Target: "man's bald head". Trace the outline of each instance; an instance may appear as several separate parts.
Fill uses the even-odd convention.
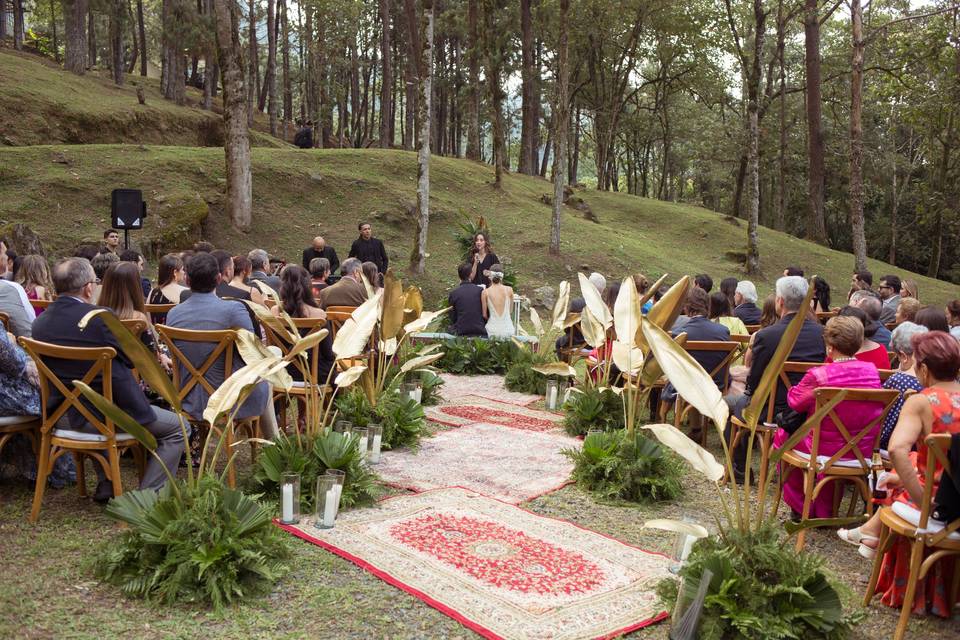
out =
[[[325,247],[325,240],[322,236],[318,236],[313,239],[312,247],[313,245],[314,250],[318,251],[322,251]]]

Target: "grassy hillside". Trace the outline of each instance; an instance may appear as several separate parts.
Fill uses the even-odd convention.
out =
[[[221,146],[223,139],[222,116],[200,109],[201,92],[190,87],[187,91],[187,106],[180,107],[162,98],[158,80],[129,74],[124,87],[117,87],[104,72],[92,71],[82,77],[66,72],[52,61],[32,55],[0,48],[0,146],[20,146],[57,143],[75,144],[116,143],[156,144],[194,146]],[[250,139],[255,146],[284,147],[284,143],[266,133],[269,129],[263,116],[259,115]],[[147,104],[139,105],[136,91],[143,86]],[[220,98],[214,100],[214,110],[220,110]]]
[[[257,245],[294,262],[313,236],[322,233],[341,255],[346,254],[360,220],[371,220],[377,235],[385,240],[392,264],[405,268],[415,228],[412,211],[415,200],[416,162],[414,153],[390,150],[338,150],[254,149],[254,221],[251,232],[244,235],[231,227],[223,212],[224,170],[221,149],[153,146],[91,145],[83,146],[0,148],[0,221],[26,223],[37,231],[54,254],[66,253],[83,238],[96,239],[109,220],[109,192],[116,187],[142,188],[148,201],[147,229],[132,234],[151,254],[187,246],[200,235],[232,251],[245,251]],[[577,270],[598,270],[617,278],[640,270],[648,275],[710,273],[716,280],[729,275],[742,276],[742,268],[726,253],[744,251],[745,226],[698,207],[647,200],[619,193],[579,192],[599,221],[587,221],[581,212],[568,207],[563,222],[562,256],[547,255],[550,208],[539,200],[552,186],[540,179],[508,174],[503,192],[493,188],[491,167],[463,160],[435,158],[431,167],[433,183],[428,272],[415,280],[435,302],[456,280],[455,268],[459,258],[453,234],[464,218],[485,215],[492,230],[496,252],[518,273],[521,291],[529,295],[538,286],[576,277]],[[769,291],[785,265],[794,264],[825,277],[834,287],[835,296],[847,290],[853,257],[767,229],[761,229],[762,277],[755,279],[762,291]],[[958,296],[957,287],[872,261],[870,267],[877,276],[889,271],[918,279],[923,300],[940,303]]]

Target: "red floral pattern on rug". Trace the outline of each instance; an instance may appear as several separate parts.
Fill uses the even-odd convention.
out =
[[[390,535],[402,543],[431,556],[492,586],[541,596],[585,594],[601,586],[606,578],[600,567],[580,554],[532,537],[522,532],[490,521],[447,514],[435,514],[397,523],[390,530]]]
[[[497,424],[523,430],[536,431],[545,431],[558,428],[556,422],[508,411],[473,405],[450,405],[438,407],[440,413],[468,420],[472,422],[480,422]]]

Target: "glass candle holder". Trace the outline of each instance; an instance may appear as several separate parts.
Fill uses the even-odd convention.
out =
[[[401,386],[401,394],[403,398],[407,399],[412,400],[419,403],[417,396],[417,390],[415,384],[411,382],[404,382]]]
[[[353,425],[350,421],[344,420],[338,420],[334,423],[333,430],[334,432],[343,433],[349,433],[352,429]]]
[[[558,408],[559,388],[559,383],[555,380],[548,380],[546,384],[546,395],[545,402],[547,410],[555,410]]]
[[[333,527],[338,514],[345,475],[342,471],[331,469],[318,477],[316,485],[315,526],[320,529],[328,529]]]
[[[422,380],[418,378],[411,381],[414,386],[415,399],[418,405],[422,403],[422,391],[423,387]]]
[[[382,426],[379,424],[371,424],[367,426],[368,434],[368,448],[367,459],[370,464],[378,464],[381,456],[382,434]]]
[[[358,437],[358,449],[361,460],[365,459],[369,446],[368,438],[369,440],[368,432],[369,434],[368,428],[358,427],[354,427],[351,433]]]
[[[281,522],[284,524],[295,524],[299,522],[300,518],[300,474],[296,473],[283,473],[281,476],[280,489],[281,487]]]

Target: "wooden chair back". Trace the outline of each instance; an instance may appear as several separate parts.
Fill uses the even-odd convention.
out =
[[[708,373],[710,377],[715,379],[722,374],[722,390],[725,390],[729,383],[729,367],[732,361],[738,356],[741,345],[740,341],[687,341],[684,345],[684,350],[692,355],[696,352],[719,352],[724,354],[723,359]]]
[[[58,420],[72,408],[77,410],[82,416],[104,436],[110,440],[115,438],[115,428],[109,417],[97,417],[82,400],[82,394],[68,382],[64,382],[54,374],[47,363],[48,359],[90,362],[89,368],[79,380],[95,388],[100,380],[100,392],[107,400],[112,402],[112,363],[117,352],[111,347],[80,348],[55,345],[28,338],[20,337],[19,342],[36,363],[40,385],[41,403],[41,434],[45,435],[51,432]],[[50,400],[53,389],[57,390],[64,398],[59,404],[51,409]]]
[[[235,330],[193,330],[181,329],[163,325],[155,325],[160,337],[168,347],[173,365],[173,380],[180,399],[184,400],[192,389],[199,385],[211,395],[217,390],[205,377],[207,372],[220,357],[224,356],[224,381],[233,374],[233,360],[237,335]],[[212,343],[214,347],[203,363],[195,365],[183,352],[176,342]],[[181,365],[185,371],[185,376],[181,372]]]
[[[171,304],[145,304],[144,307],[146,313],[150,315],[151,321],[155,324],[162,323],[166,319],[166,314],[176,306],[176,304],[169,303]]]
[[[857,430],[851,429],[838,415],[835,407],[828,412],[821,421],[812,426],[812,443],[810,449],[810,466],[819,473],[830,473],[831,469],[841,460],[851,460],[855,458],[860,464],[864,474],[868,473],[871,467],[871,461],[865,457],[859,445],[865,438],[871,438],[871,451],[879,446],[882,424],[894,404],[900,397],[899,391],[882,389],[845,389],[833,387],[823,387],[815,390],[816,405],[818,409],[827,403],[842,391],[847,392],[842,404],[848,402],[870,402],[882,405],[881,413]],[[822,422],[829,417],[844,440],[844,445],[823,462],[818,459]]]
[[[120,321],[138,340],[147,329],[147,325],[146,321],[139,319],[124,319]]]
[[[327,320],[318,318],[291,318],[293,324],[304,337],[323,329],[327,326]],[[287,335],[279,333],[268,325],[263,325],[266,335],[268,344],[276,346],[285,357],[293,347]],[[314,385],[320,384],[318,378],[320,345],[318,344],[308,352],[308,366],[309,379],[304,381]]]
[[[53,300],[42,300],[38,299],[36,300],[30,300],[30,305],[36,309],[40,309],[44,310],[52,304]]]
[[[566,341],[564,345],[559,351],[559,355],[561,360],[571,363],[581,352],[587,345],[582,335],[579,330],[579,324],[575,323],[569,326],[564,330]]]
[[[808,363],[802,362],[786,361],[778,373],[778,378],[772,390],[767,402],[766,411],[766,423],[773,423],[776,411],[776,400],[778,392],[781,387],[787,391],[793,386],[793,382],[790,377],[790,374],[796,374],[801,375],[812,369],[823,365],[823,363]]]
[[[334,305],[326,308],[328,315],[330,312],[339,313],[345,313],[349,316],[355,311],[357,307],[351,306]]]
[[[937,474],[941,471],[947,475],[960,472],[952,469],[948,457],[953,435],[945,433],[928,435],[924,442],[928,449],[927,463],[924,472],[924,487],[920,509],[921,513],[917,532],[926,531],[921,537],[924,543],[929,546],[935,546],[941,543],[953,532],[960,531],[960,517],[952,521],[939,531],[933,532],[928,529],[929,518],[933,509],[934,489],[941,482],[951,481]]]
[[[335,307],[326,308],[327,319],[332,338],[336,338],[336,334],[346,321],[351,317],[352,311],[337,310]]]
[[[751,325],[745,325],[746,328],[749,334],[753,334],[763,328],[762,325],[758,324],[755,324]]]

